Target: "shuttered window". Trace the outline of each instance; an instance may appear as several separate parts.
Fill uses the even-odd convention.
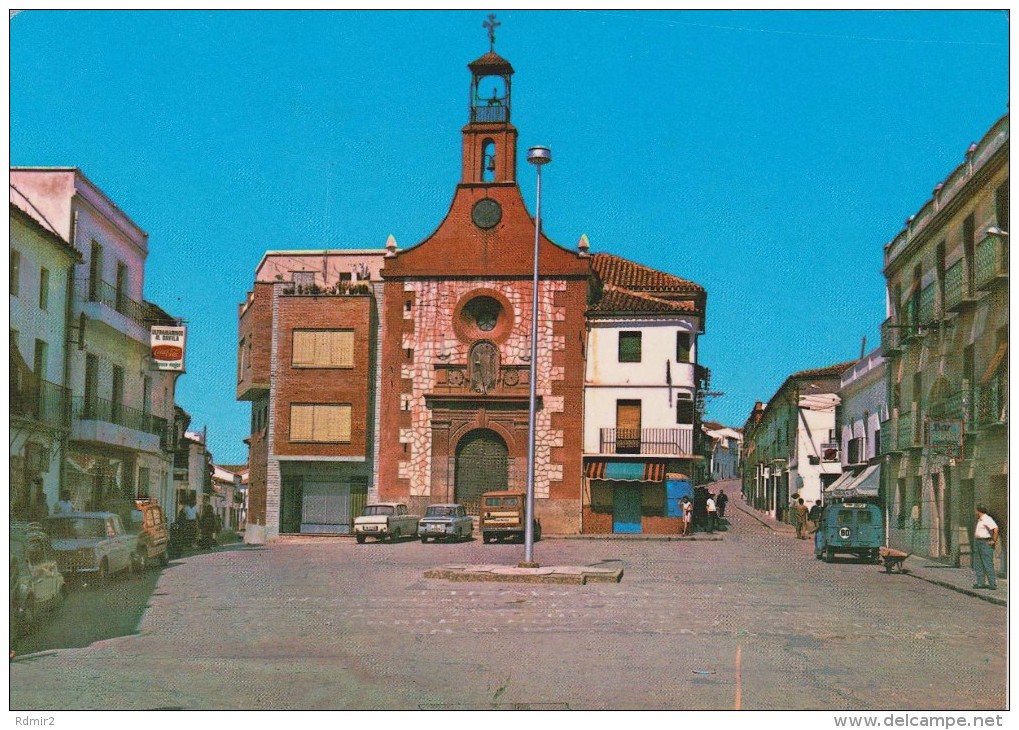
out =
[[[350,443],[351,438],[351,406],[347,404],[292,404],[290,420],[290,442]]]
[[[348,368],[353,367],[354,334],[352,330],[294,330],[293,338],[292,366],[297,367],[316,368]]]

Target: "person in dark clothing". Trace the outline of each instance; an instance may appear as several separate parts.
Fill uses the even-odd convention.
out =
[[[808,519],[812,524],[814,533],[818,530],[821,517],[822,509],[820,499],[813,504],[808,513]]]
[[[210,549],[215,543],[215,535],[217,524],[216,515],[212,508],[208,497],[204,497],[202,509],[197,521],[197,525],[199,534],[198,541],[198,547],[201,549]]]
[[[728,501],[728,497],[724,492],[724,490],[720,490],[718,495],[715,500],[719,519],[724,519],[726,507]]]

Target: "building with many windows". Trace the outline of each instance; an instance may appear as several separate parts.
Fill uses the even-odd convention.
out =
[[[820,368],[801,371],[789,376],[766,405],[757,404],[744,427],[743,496],[748,504],[781,520],[786,517],[792,498],[802,498],[808,506],[822,499],[822,492],[842,475],[842,468],[836,429],[836,408],[840,402],[839,392],[841,375],[854,364],[854,360]]]
[[[69,438],[62,467],[62,487],[69,490],[76,509],[100,509],[136,495],[157,497],[170,511],[173,507],[171,427],[176,373],[154,370],[150,352],[150,326],[176,321],[143,299],[144,268],[148,250],[148,235],[77,168],[14,168],[10,169],[11,201],[73,247],[81,255],[66,295],[70,299],[66,386],[71,390]],[[53,291],[58,279],[50,271],[50,291],[55,305],[60,305],[64,297]],[[46,359],[55,361],[63,347],[51,343]]]
[[[976,143],[967,148],[963,162],[933,190],[933,195],[907,223],[904,229],[884,247],[884,273],[887,283],[887,318],[882,327],[882,350],[888,369],[889,415],[882,425],[881,446],[886,455],[886,489],[892,516],[891,545],[956,564],[969,553],[975,506],[985,504],[1001,530],[997,556],[999,568],[1005,571],[1008,540],[1008,380],[1009,116],[1005,115]]]
[[[58,501],[66,442],[70,429],[70,392],[67,387],[70,290],[75,266],[81,259],[79,253],[51,227],[26,211],[31,209],[30,201],[12,188],[10,208],[10,444],[10,513],[26,519]]]
[[[704,371],[697,362],[697,338],[704,330],[707,292],[697,284],[609,254],[597,253],[591,259],[596,284],[588,312],[587,359],[584,392],[584,456],[585,484],[582,531],[613,533],[642,532],[679,532],[679,497],[690,493],[694,474],[695,444],[702,437],[696,404]]]

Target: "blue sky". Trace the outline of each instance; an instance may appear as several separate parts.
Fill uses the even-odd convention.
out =
[[[555,160],[543,173],[543,220],[549,237],[570,248],[586,232],[594,250],[615,253],[698,282],[709,290],[707,329],[699,355],[722,395],[710,404],[709,418],[741,426],[755,400],[766,400],[790,372],[858,357],[863,336],[872,350],[885,314],[881,250],[1008,106],[1008,17],[1004,11],[806,12],[565,12],[499,11],[496,50],[514,64],[513,114],[522,150],[537,144],[551,145]],[[265,249],[381,247],[391,232],[403,248],[426,238],[446,213],[460,170],[460,128],[466,123],[470,61],[489,50],[480,11],[430,12],[26,11],[10,21],[10,164],[78,166],[151,235],[144,295],[189,323],[188,373],[179,381],[178,401],[193,414],[193,427],[208,426],[211,449],[221,464],[246,460],[248,404],[235,402],[237,306],[251,285],[255,267]],[[525,200],[534,201],[533,172],[522,162],[518,171]]]

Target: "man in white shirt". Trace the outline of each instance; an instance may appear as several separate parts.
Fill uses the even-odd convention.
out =
[[[717,509],[713,495],[709,495],[706,501],[707,521],[707,530],[709,533],[713,533],[716,525]]]
[[[977,582],[972,587],[976,589],[996,590],[996,575],[994,565],[994,550],[998,537],[998,527],[996,523],[987,512],[987,508],[981,505],[976,508],[977,519],[974,531],[974,549],[972,559]]]

